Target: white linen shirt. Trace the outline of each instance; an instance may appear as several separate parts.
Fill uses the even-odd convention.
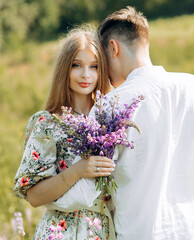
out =
[[[150,66],[136,69],[129,74],[125,82],[106,96],[110,98],[116,94],[120,95],[120,107],[122,108],[125,103],[130,104],[133,98],[144,94],[145,99],[135,113],[133,120],[139,127],[142,133],[140,134],[133,128],[128,128],[128,140],[132,140],[136,143],[133,150],[119,146],[115,152],[114,159],[119,159],[114,173],[116,182],[118,186],[116,193],[112,192],[114,208],[114,223],[117,236],[117,240],[194,240],[194,76],[189,74],[179,73],[168,73],[160,66]],[[87,178],[84,185],[79,181],[60,199],[60,203],[64,201],[67,206],[66,196],[70,194],[76,198],[71,198],[71,203],[78,200],[76,197],[76,188],[81,188],[85,191],[88,179]],[[89,196],[90,202],[96,198],[96,191],[91,191],[84,195]],[[57,209],[57,200],[54,207]],[[80,197],[80,202],[84,200]],[[93,109],[90,114],[93,115]]]
[[[152,66],[139,68],[130,73],[124,83],[109,94],[108,97],[118,94],[120,95],[120,108],[125,103],[131,103],[133,98],[144,94],[145,99],[137,110],[133,120],[139,127],[142,133],[141,135],[134,129],[128,128],[128,140],[133,140],[135,143],[135,149],[130,149],[122,147],[118,147],[118,161],[115,172],[115,180],[118,186],[117,193],[113,193],[113,201],[115,208],[114,220],[117,236],[117,240],[194,240],[194,76],[189,74],[177,73],[169,73],[159,66]]]

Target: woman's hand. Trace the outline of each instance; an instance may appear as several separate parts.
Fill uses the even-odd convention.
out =
[[[75,169],[76,172],[80,179],[81,178],[91,178],[103,176],[107,176],[111,174],[114,170],[115,166],[114,162],[110,159],[106,157],[98,156],[92,156],[87,159],[82,159],[79,161],[74,165]]]
[[[82,159],[68,168],[64,171],[57,175],[43,180],[39,182],[32,187],[27,191],[27,198],[29,202],[33,207],[37,207],[48,203],[54,201],[60,197],[66,192],[81,178],[91,178],[110,175],[114,169],[115,165],[113,161],[107,157],[97,156],[92,156],[87,159]]]

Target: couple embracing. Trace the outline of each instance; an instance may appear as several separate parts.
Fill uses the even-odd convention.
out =
[[[35,114],[29,120],[26,131],[25,148],[21,164],[16,174],[14,191],[17,196],[28,200],[33,207],[45,205],[47,210],[37,227],[33,239],[38,240],[52,239],[50,226],[60,225],[61,233],[60,238],[64,240],[106,239],[113,240],[193,240],[194,236],[194,112],[194,78],[192,74],[167,72],[162,66],[153,66],[149,56],[149,26],[146,18],[131,6],[111,14],[98,27],[97,34],[89,30],[77,29],[70,31],[65,40],[58,56],[53,74],[51,90],[44,110]],[[111,159],[101,156],[93,156],[86,159],[76,157],[65,148],[62,143],[65,136],[59,124],[53,120],[52,113],[61,114],[61,106],[71,107],[75,118],[82,114],[92,116],[95,108],[92,96],[98,89],[110,99],[117,93],[120,97],[119,108],[123,108],[125,104],[130,104],[133,99],[141,95],[145,96],[145,100],[132,119],[141,128],[141,135],[135,130],[127,131],[127,138],[136,142],[133,150],[120,146],[115,149],[116,166]],[[116,192],[112,191],[111,198],[108,202],[103,202],[103,194],[96,190],[95,177],[108,176],[114,173],[115,181],[118,187]],[[96,224],[99,220],[100,226],[88,232],[89,228]]]

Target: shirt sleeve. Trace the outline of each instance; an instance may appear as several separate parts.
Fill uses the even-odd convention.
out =
[[[24,146],[24,152],[22,160],[14,180],[15,187],[14,188],[14,193],[17,197],[26,199],[26,194],[27,190],[40,181],[46,178],[56,175],[56,143],[53,138],[52,119],[51,115],[45,111],[43,112],[39,112],[32,116],[27,125],[26,132],[26,136]]]
[[[74,211],[81,210],[79,209],[84,209],[84,207],[90,207],[92,206],[94,201],[97,199],[101,192],[96,190],[95,178],[82,178],[74,184],[65,194],[55,201],[46,205],[45,205],[48,209],[53,210],[57,210],[65,212]],[[81,159],[79,158],[81,157],[76,157],[73,163],[74,164]]]
[[[61,197],[54,202],[44,205],[50,210],[57,210],[65,212],[69,212],[76,211],[82,209],[86,207],[90,207],[94,204],[93,203],[101,193],[100,191],[96,191],[95,180],[93,179],[88,179],[82,178],[71,188]]]

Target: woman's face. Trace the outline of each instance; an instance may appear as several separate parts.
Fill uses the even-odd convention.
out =
[[[73,92],[73,95],[87,95],[91,94],[96,87],[97,83],[98,75],[98,66],[96,57],[93,52],[88,49],[83,49],[78,52],[75,57],[73,62],[71,71],[70,72],[70,88]]]

